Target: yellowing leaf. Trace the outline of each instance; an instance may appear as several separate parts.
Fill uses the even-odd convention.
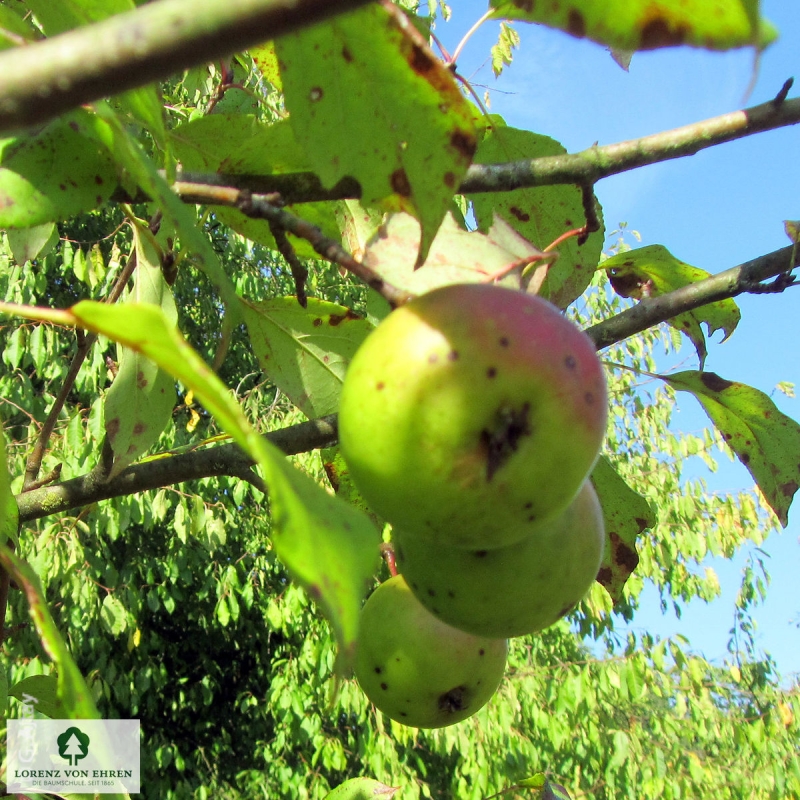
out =
[[[633,298],[654,297],[710,277],[709,273],[678,260],[663,245],[651,245],[615,255],[603,262],[601,267],[607,271],[611,285],[620,296]],[[702,369],[707,352],[706,341],[700,324],[705,324],[710,335],[721,329],[723,333],[723,341],[731,335],[740,321],[741,312],[733,299],[724,299],[676,316],[668,321],[671,326],[685,334],[694,344]]]
[[[788,524],[788,511],[794,495],[799,487],[800,443],[800,425],[779,411],[771,399],[764,393],[747,385],[726,380],[712,372],[686,372],[659,376],[677,390],[690,392],[696,397],[726,442],[751,474],[768,503],[784,527]]]
[[[631,51],[685,45],[721,50],[751,45],[763,49],[777,36],[774,28],[759,16],[759,0],[568,0],[546,3],[533,0],[491,0],[490,4],[495,10],[494,18],[511,18],[540,23],[563,30],[579,38],[587,37],[607,46]]]

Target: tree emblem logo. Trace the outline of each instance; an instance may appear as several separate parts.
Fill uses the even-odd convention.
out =
[[[78,728],[73,726],[69,728],[57,737],[58,751],[61,757],[68,760],[71,766],[75,767],[79,760],[85,758],[88,754],[89,749],[90,737]]]

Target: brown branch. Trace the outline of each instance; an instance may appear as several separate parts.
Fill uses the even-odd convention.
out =
[[[457,192],[463,194],[488,193],[550,185],[575,184],[588,187],[607,177],[651,164],[692,155],[704,149],[763,132],[800,123],[800,97],[776,103],[775,99],[761,105],[712,118],[668,131],[618,143],[592,147],[576,153],[495,164],[472,164]],[[307,172],[264,175],[207,174],[192,172],[178,172],[177,180],[193,186],[218,186],[264,194],[276,193],[287,204],[361,198],[361,188],[358,182],[346,177],[327,190],[316,175]],[[118,192],[113,199],[131,199]],[[591,215],[586,216],[591,224]]]
[[[778,277],[778,285],[784,288],[792,283],[789,274],[792,269],[800,265],[800,255],[794,246],[790,245],[704,279],[659,296],[644,299],[631,308],[588,328],[586,332],[594,342],[598,350],[609,346],[683,313],[717,301],[735,297],[743,293],[762,293],[765,289],[764,281]],[[766,284],[767,290],[773,284]]]
[[[367,0],[181,0],[161,0],[42,41],[10,49],[0,53],[0,131],[43,123],[64,112],[93,101],[169,77],[186,69],[216,60],[365,4]]]
[[[64,404],[73,387],[78,374],[84,361],[98,337],[94,332],[80,338],[78,348],[73,358],[60,390],[52,405],[32,451],[26,463],[23,492],[35,486],[48,443]],[[114,303],[122,293],[136,266],[136,255],[133,251],[121,273],[117,278],[106,299],[106,303]]]
[[[264,491],[263,485],[251,468],[254,462],[245,455],[236,444],[227,444],[142,462],[126,469],[111,481],[105,481],[103,469],[53,485],[22,493],[16,497],[22,522],[29,522],[36,519],[92,504],[107,499],[214,476],[232,476],[246,480]],[[264,437],[288,455],[335,445],[338,437],[335,414],[268,433]]]

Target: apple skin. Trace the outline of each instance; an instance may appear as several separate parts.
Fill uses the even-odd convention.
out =
[[[491,698],[502,680],[507,656],[507,642],[503,639],[490,639],[469,634],[447,625],[431,614],[415,597],[400,574],[382,583],[368,599],[361,613],[355,672],[361,688],[378,709],[394,720],[413,727],[438,728],[459,722],[473,715]]]
[[[366,338],[349,365],[343,385],[339,414],[339,434],[342,453],[355,483],[372,509],[393,525],[464,548],[483,549],[506,546],[524,538],[531,524],[561,512],[576,494],[597,458],[606,429],[607,398],[604,372],[591,340],[553,305],[540,298],[489,284],[458,284],[435,289],[396,309]]]
[[[605,542],[603,513],[591,482],[587,480],[572,503],[556,517],[532,525],[528,536],[520,542],[503,548],[472,551],[445,545],[430,538],[408,535],[396,528],[393,537],[398,570],[402,572],[414,594],[430,612],[452,626],[477,635],[508,638],[538,632],[558,621],[583,598],[598,574]]]

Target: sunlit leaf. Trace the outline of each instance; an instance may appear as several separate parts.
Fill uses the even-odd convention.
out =
[[[371,778],[359,777],[350,779],[341,784],[325,796],[325,800],[370,800],[374,798],[381,800],[390,800],[398,790],[396,787],[391,787]]]
[[[364,514],[328,493],[309,477],[292,466],[278,449],[257,433],[244,416],[241,408],[215,374],[156,306],[143,304],[111,305],[84,300],[66,311],[0,304],[0,311],[30,318],[77,326],[100,333],[121,344],[142,353],[183,383],[216,419],[218,423],[260,467],[269,490],[273,543],[278,556],[328,615],[340,645],[341,667],[349,665],[354,652],[360,607],[368,580],[377,568],[379,533]]]
[[[644,50],[685,44],[698,47],[721,50],[751,45],[760,48],[767,46],[777,36],[774,28],[760,16],[758,0],[569,0],[559,3],[539,3],[534,0],[490,0],[491,7],[495,9],[494,17],[520,19],[558,28],[579,38],[587,37],[599,43],[629,51]]]
[[[346,307],[309,297],[307,308],[302,308],[292,296],[244,304],[245,319],[253,349],[265,374],[309,419],[332,413],[338,408],[340,391],[348,363],[373,326]]]
[[[49,124],[37,133],[26,132],[10,138],[0,139],[0,227],[33,227],[70,217],[102,205],[116,186],[116,171],[107,151],[93,135],[88,122],[89,112],[77,110]]]
[[[659,376],[676,389],[689,392],[696,397],[728,445],[751,474],[766,500],[784,527],[788,524],[788,511],[798,487],[800,458],[800,425],[780,411],[766,394],[750,386],[726,380],[712,372],[688,371]]]
[[[596,580],[604,586],[616,603],[621,599],[624,584],[637,565],[639,560],[636,548],[636,539],[645,530],[656,525],[656,515],[647,500],[627,485],[605,456],[600,456],[590,476],[602,507],[606,534],[606,541],[600,570]]]
[[[2,425],[0,423],[0,546],[10,539],[13,542],[17,543],[17,534],[19,514],[16,500],[12,491],[9,472],[7,465],[7,459],[5,437]]]
[[[711,277],[709,273],[678,260],[663,245],[651,245],[615,255],[603,262],[602,267],[607,272],[611,285],[620,296],[638,298],[659,296],[679,288]],[[701,325],[705,323],[709,336],[719,330],[723,332],[723,341],[731,335],[739,323],[741,312],[733,299],[729,298],[704,305],[697,309],[672,317],[667,323],[685,334],[694,344],[702,368],[707,352],[705,340]]]
[[[25,678],[14,685],[9,691],[9,695],[23,702],[30,702],[36,711],[52,719],[63,719],[68,718],[65,714],[64,707],[58,696],[58,682],[56,673],[49,675],[36,675]]]
[[[149,449],[156,441],[170,420],[177,399],[174,380],[170,373],[157,365],[139,351],[120,345],[119,370],[105,399],[105,425],[109,443],[114,455],[114,463],[109,477],[113,478]],[[163,275],[158,252],[147,233],[135,225],[134,234],[137,263],[134,284],[126,302],[152,304],[160,308],[173,325],[177,320],[177,309],[170,288]]]
[[[476,143],[473,115],[450,70],[432,54],[424,38],[399,10],[373,4],[278,39],[276,46],[290,122],[324,184],[331,187],[347,175],[361,184],[363,201],[369,205],[381,203],[387,208],[412,212],[423,225],[418,264],[422,262],[474,153]]]

